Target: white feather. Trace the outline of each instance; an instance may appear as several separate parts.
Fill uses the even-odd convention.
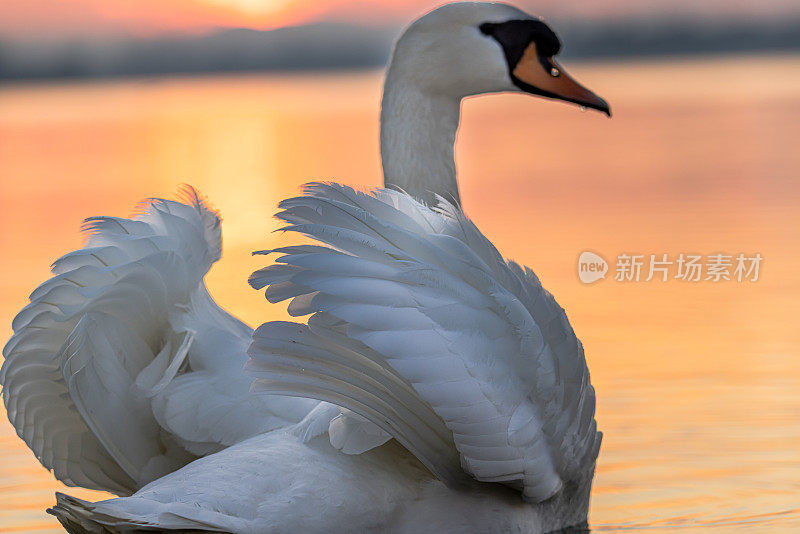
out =
[[[324,312],[344,322],[343,334],[374,351],[372,358],[410,383],[419,400],[430,406],[452,434],[451,446],[458,451],[463,467],[478,480],[504,482],[522,489],[526,498],[541,503],[593,468],[600,440],[592,418],[594,399],[583,354],[562,310],[533,276],[503,259],[492,245],[460,211],[442,200],[435,212],[406,198],[401,192],[381,191],[369,196],[335,184],[313,184],[306,189],[308,195],[282,202],[279,217],[292,224],[287,230],[307,234],[326,243],[339,252],[286,250],[278,265],[291,266],[291,276],[282,280],[309,289],[293,299],[290,309],[293,315]],[[386,426],[382,420],[389,406],[400,411],[401,402],[376,384],[383,384],[384,377],[375,374],[373,386],[330,368],[286,360],[256,343],[248,350],[255,361],[260,391],[302,389],[305,394],[329,392],[327,399],[347,405],[346,397],[357,402],[349,407],[406,442],[412,435],[397,436],[402,421]],[[346,425],[341,421],[332,436],[338,444],[346,443]],[[341,379],[364,393],[348,392],[340,399]],[[321,339],[319,346],[333,352],[333,343]],[[447,466],[432,466],[433,472],[448,472]],[[334,358],[317,351],[316,360]],[[374,412],[377,400],[388,405]],[[293,364],[300,374],[293,375]]]
[[[242,372],[251,329],[219,308],[205,289],[202,278],[221,253],[219,218],[189,189],[186,204],[155,199],[144,205],[136,218],[92,217],[84,224],[89,236],[85,247],[60,257],[53,265],[54,276],[31,293],[31,302],[13,320],[14,335],[5,346],[0,381],[9,419],[43,465],[67,484],[126,494],[196,458],[265,431],[299,421],[316,403],[310,400],[255,397],[249,394],[250,381]]]

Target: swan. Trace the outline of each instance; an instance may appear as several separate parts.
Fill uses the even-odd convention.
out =
[[[517,91],[570,102],[610,114],[608,103],[572,79],[555,60],[560,40],[544,22],[504,3],[458,3],[442,6],[412,23],[396,42],[386,76],[381,111],[381,150],[385,188],[363,193],[335,183],[308,183],[302,195],[279,203],[286,230],[313,238],[320,244],[288,246],[260,253],[278,255],[271,264],[253,273],[249,282],[272,302],[289,301],[288,312],[306,322],[273,321],[253,330],[215,304],[202,279],[221,253],[220,218],[193,189],[185,190],[182,201],[148,200],[135,218],[96,217],[86,220],[87,244],[53,263],[54,276],[31,293],[30,303],[15,317],[0,376],[8,418],[42,464],[65,484],[109,491],[120,497],[94,503],[59,494],[52,512],[69,532],[195,531],[226,532],[462,531],[467,532],[549,532],[586,522],[591,484],[602,437],[594,420],[595,398],[582,348],[561,308],[531,270],[505,260],[461,210],[453,154],[461,99],[476,94]]]

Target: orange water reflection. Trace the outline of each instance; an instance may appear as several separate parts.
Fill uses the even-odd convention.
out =
[[[800,166],[800,57],[570,66],[572,72],[612,103],[614,120],[522,96],[494,96],[466,101],[457,154],[465,208],[505,254],[533,267],[567,311],[585,347],[599,397],[598,418],[605,435],[595,487],[591,521],[599,531],[643,526],[763,530],[800,528],[800,383],[798,301]],[[225,255],[208,277],[217,300],[251,324],[284,317],[282,307],[270,305],[244,281],[265,260],[248,254],[281,241],[271,216],[278,200],[297,192],[298,184],[314,179],[333,179],[362,187],[379,184],[377,125],[380,74],[342,75],[258,76],[10,87],[0,90],[0,308],[2,338],[10,334],[10,319],[57,256],[80,245],[79,224],[89,214],[128,214],[141,197],[172,195],[181,182],[193,183],[223,212]],[[619,253],[761,253],[765,259],[758,283],[619,283],[609,279],[588,287],[580,283],[574,270],[578,254],[588,248],[613,261]],[[0,529],[56,529],[44,512],[57,486],[3,422],[0,438]]]

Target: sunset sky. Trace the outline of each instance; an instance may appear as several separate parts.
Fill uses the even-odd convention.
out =
[[[265,29],[323,20],[343,20],[368,24],[397,24],[443,3],[436,0],[392,0],[370,1],[348,0],[38,0],[4,0],[0,4],[0,37],[38,39],[73,37],[96,37],[125,34],[144,36],[162,33],[196,33],[219,27],[247,27]],[[555,2],[546,0],[517,0],[514,4],[547,17],[571,16],[602,17],[678,14],[688,14],[711,18],[724,16],[773,17],[800,13],[800,4],[795,0],[748,0],[733,2],[726,0],[577,0]]]

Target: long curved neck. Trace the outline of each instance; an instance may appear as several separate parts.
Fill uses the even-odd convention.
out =
[[[460,98],[428,94],[410,83],[406,83],[390,69],[385,82],[381,111],[380,145],[385,187],[395,186],[430,205],[436,204],[435,195],[439,195],[459,205],[460,201],[454,157],[454,143],[460,115]]]

